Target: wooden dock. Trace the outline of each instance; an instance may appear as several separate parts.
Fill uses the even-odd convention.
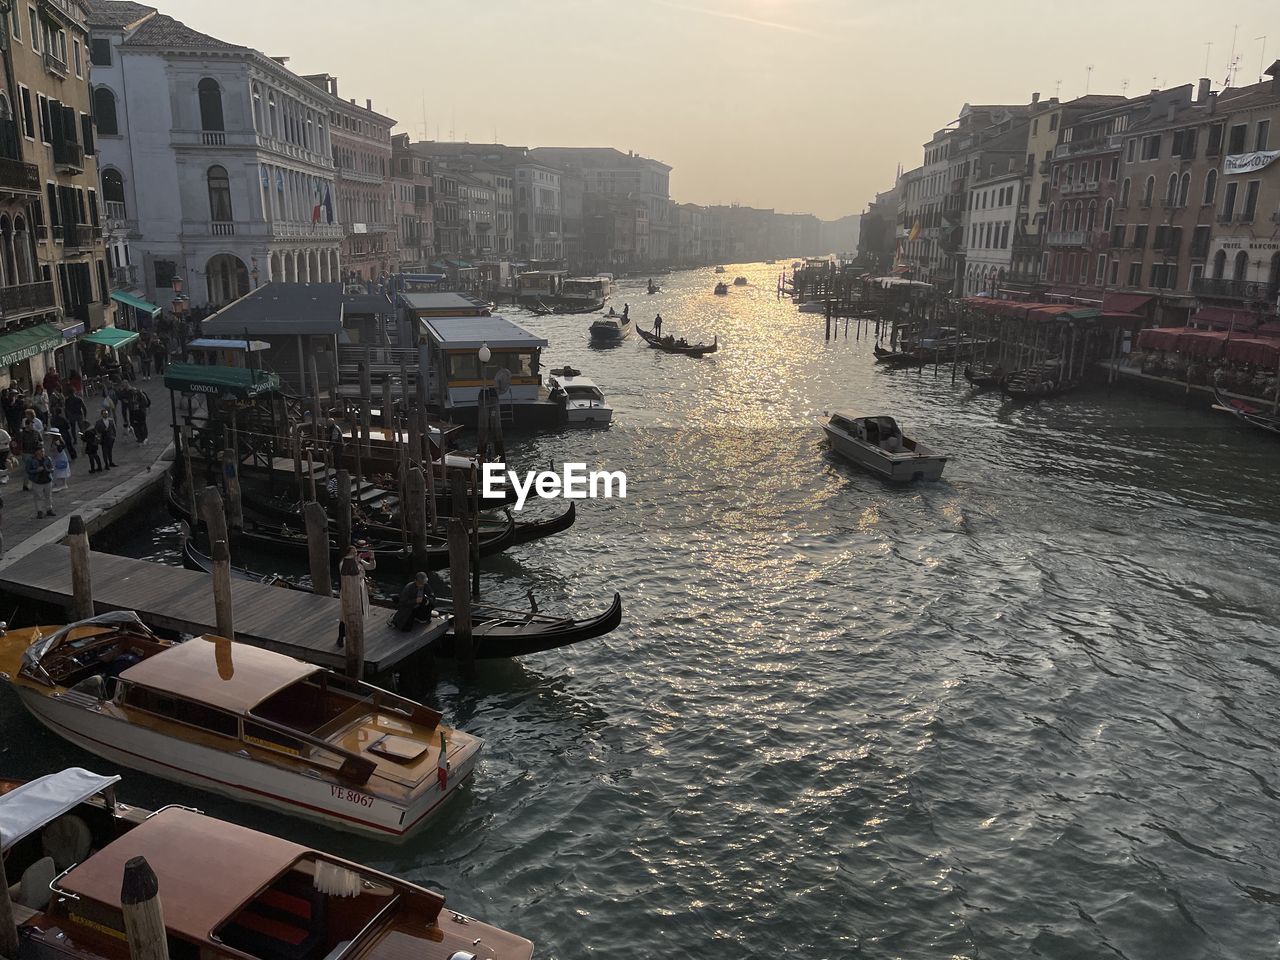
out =
[[[211,578],[207,574],[161,564],[94,552],[90,554],[93,595],[96,611],[134,610],[150,627],[198,635],[215,633],[215,616]],[[336,645],[342,606],[340,600],[236,579],[232,585],[235,639],[341,671],[345,666],[344,651]],[[71,608],[72,591],[69,549],[61,544],[43,546],[17,563],[0,570],[0,593]],[[446,631],[448,620],[433,620],[432,626],[401,633],[388,626],[389,611],[374,609],[365,628],[365,676],[384,673],[427,646]]]

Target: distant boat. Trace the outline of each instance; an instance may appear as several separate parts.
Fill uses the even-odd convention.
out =
[[[565,422],[571,426],[610,426],[613,409],[607,404],[600,388],[592,381],[571,368],[563,368],[558,370],[553,370],[548,382],[551,400],[562,407]]]
[[[727,295],[729,292],[729,288],[724,282],[720,282],[715,285],[714,291],[715,295]]]
[[[700,357],[718,351],[718,336],[714,339],[712,344],[690,344],[682,338],[678,339],[670,335],[660,336],[637,326],[637,333],[651,347],[669,353]]]
[[[606,342],[620,342],[630,336],[635,331],[635,324],[626,316],[619,314],[615,314],[598,318],[590,324],[589,331],[592,340]]]
[[[721,274],[725,273],[725,266],[716,266],[714,273]]]
[[[744,286],[748,285],[748,279],[742,276],[737,276],[733,282],[735,286]]]
[[[832,450],[847,460],[893,482],[910,482],[916,480],[935,480],[941,477],[947,459],[924,445],[903,435],[894,418],[886,416],[854,418],[835,413],[824,427]]]

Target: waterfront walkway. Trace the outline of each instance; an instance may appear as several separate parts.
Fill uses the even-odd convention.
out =
[[[150,381],[140,381],[135,385],[145,391],[152,401],[148,419],[149,441],[141,445],[117,422],[118,435],[114,450],[115,468],[92,474],[81,442],[77,443],[78,457],[72,463],[72,475],[65,491],[54,491],[53,500],[56,515],[37,520],[35,502],[31,492],[22,490],[24,471],[22,465],[11,458],[8,483],[0,485],[4,506],[0,519],[0,533],[3,537],[4,547],[0,568],[9,565],[45,545],[59,542],[66,533],[68,520],[73,513],[83,516],[91,533],[127,512],[131,505],[160,487],[168,463],[166,457],[172,444],[169,392],[163,385],[163,378],[155,375]],[[86,398],[89,420],[97,420],[101,401],[98,397]]]

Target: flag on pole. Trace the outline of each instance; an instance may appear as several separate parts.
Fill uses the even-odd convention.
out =
[[[326,214],[326,223],[331,224],[335,222],[330,185],[326,182],[324,192],[324,199],[322,204]]]
[[[447,746],[445,733],[441,730],[440,737],[440,748],[438,756],[437,771],[437,778],[439,787],[442,791],[447,789],[449,770],[449,764],[447,758]]]
[[[311,221],[313,226],[318,223],[321,215],[323,201],[320,194],[319,183],[317,182],[313,191],[313,197],[314,201]]]
[[[915,221],[907,239],[909,243],[915,241],[919,238],[921,231],[921,223],[919,217]]]

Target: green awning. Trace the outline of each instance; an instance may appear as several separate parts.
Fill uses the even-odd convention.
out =
[[[281,383],[277,374],[253,369],[180,363],[170,363],[165,371],[164,384],[170,390],[182,392],[208,395],[231,399],[247,399],[278,390]]]
[[[143,299],[123,291],[114,291],[110,294],[112,299],[119,303],[124,304],[154,317],[162,312],[162,308]]]
[[[65,342],[60,330],[51,324],[42,324],[0,336],[0,367],[6,367],[60,346]]]
[[[105,346],[115,349],[122,347],[139,338],[139,333],[115,327],[104,327],[80,338],[84,342]]]

